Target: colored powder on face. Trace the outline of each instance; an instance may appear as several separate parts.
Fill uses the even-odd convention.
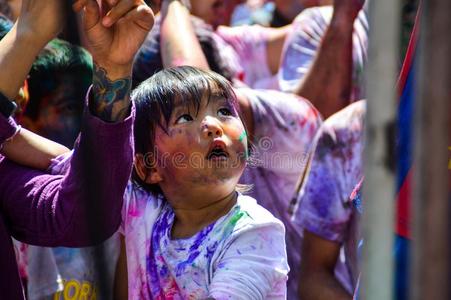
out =
[[[245,137],[246,139],[247,135],[246,131],[243,131],[239,137],[239,141],[242,142],[244,139]]]

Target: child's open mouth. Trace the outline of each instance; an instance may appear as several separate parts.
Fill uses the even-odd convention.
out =
[[[209,151],[206,157],[207,160],[226,160],[229,156],[228,152],[227,154],[225,143],[221,141],[214,141],[211,146]]]

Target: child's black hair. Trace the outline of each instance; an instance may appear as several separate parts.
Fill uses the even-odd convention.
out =
[[[172,113],[176,105],[183,104],[181,105],[193,106],[198,111],[199,110],[202,98],[206,95],[209,101],[214,96],[219,96],[227,101],[238,113],[239,111],[236,96],[230,83],[227,79],[212,71],[207,71],[189,66],[182,66],[162,70],[143,82],[133,91],[132,96],[136,109],[136,114],[134,126],[134,134],[135,152],[146,156],[150,153],[153,157],[155,146],[155,135],[156,127],[159,126],[165,131],[167,130]],[[134,170],[133,177],[134,181],[144,188],[152,192],[157,193],[162,192],[157,185],[151,185],[147,184],[140,179]]]

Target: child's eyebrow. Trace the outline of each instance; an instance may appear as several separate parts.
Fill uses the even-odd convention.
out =
[[[227,103],[229,102],[226,96],[223,94],[219,92],[215,92],[217,93],[212,93],[209,100],[215,102],[220,102]]]

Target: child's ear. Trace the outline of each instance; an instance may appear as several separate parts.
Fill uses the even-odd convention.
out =
[[[148,184],[156,184],[162,181],[162,178],[157,169],[155,166],[154,160],[147,156],[151,154],[145,155],[145,156],[139,153],[138,153],[136,154],[135,155],[135,169],[137,174],[141,180]]]

